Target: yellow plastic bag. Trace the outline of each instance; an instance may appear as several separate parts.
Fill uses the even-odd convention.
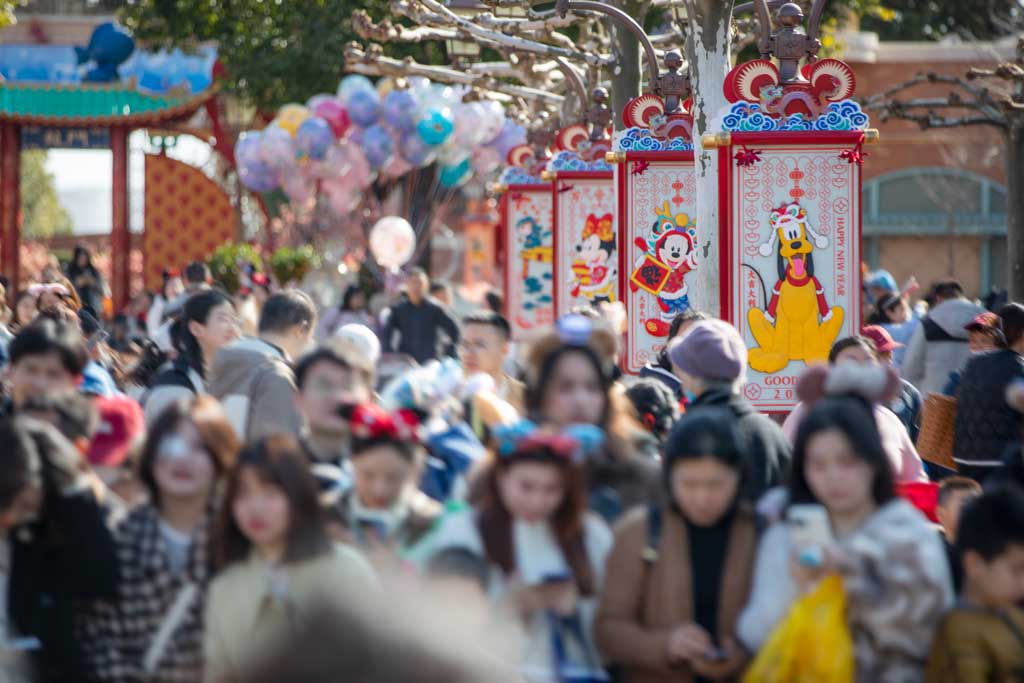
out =
[[[754,659],[743,678],[743,683],[854,683],[853,643],[846,620],[846,599],[841,576],[831,575],[822,580],[812,592],[798,599]]]

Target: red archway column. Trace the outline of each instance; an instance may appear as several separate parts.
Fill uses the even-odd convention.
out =
[[[130,292],[130,242],[128,192],[129,177],[128,166],[128,128],[116,126],[110,130],[110,142],[113,161],[112,166],[111,285],[114,311],[120,311],[127,305]]]
[[[21,219],[20,184],[20,164],[21,150],[20,127],[11,123],[4,123],[0,129],[0,242],[0,269],[9,278],[12,290],[18,291],[20,282],[20,241]],[[13,298],[13,292],[8,292],[9,301]]]

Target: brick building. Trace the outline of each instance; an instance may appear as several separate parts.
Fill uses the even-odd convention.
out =
[[[925,286],[936,279],[953,276],[962,282],[970,296],[984,297],[993,288],[1005,289],[1007,282],[1005,156],[999,132],[988,126],[978,126],[922,131],[916,123],[894,120],[882,123],[873,111],[871,124],[881,130],[881,143],[868,148],[871,156],[864,164],[864,190],[863,253],[870,268],[887,268],[900,283],[913,274]],[[844,59],[854,67],[857,77],[857,96],[864,99],[926,72],[962,77],[971,66],[986,66],[1013,58],[1016,37],[994,43],[939,43],[933,42],[879,43],[874,34],[858,33],[844,36]],[[901,100],[913,97],[943,97],[950,92],[950,86],[925,84],[899,96]]]

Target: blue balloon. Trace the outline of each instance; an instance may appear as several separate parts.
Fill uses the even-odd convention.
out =
[[[451,110],[446,107],[436,107],[425,110],[417,124],[417,129],[424,143],[435,146],[443,144],[450,136],[454,129],[454,120]]]
[[[506,158],[511,149],[526,142],[526,132],[524,127],[508,119],[506,119],[501,131],[495,139],[488,144],[496,148],[502,158]]]
[[[419,116],[419,107],[416,99],[412,93],[407,90],[396,89],[391,91],[384,97],[382,115],[386,123],[400,133],[406,133],[415,129]]]
[[[261,138],[262,136],[260,131],[249,131],[244,133],[239,137],[234,150],[236,162],[239,167],[247,166],[261,162]]]
[[[369,164],[374,171],[378,170],[387,164],[394,155],[394,144],[390,135],[386,129],[377,125],[364,129],[359,137],[359,144]]]
[[[267,192],[278,188],[278,178],[276,172],[268,165],[262,162],[257,162],[246,165],[239,165],[239,177],[242,183],[250,190],[257,192]]]
[[[410,131],[401,136],[399,153],[406,162],[415,167],[420,168],[427,166],[436,159],[436,148],[426,144],[416,131]]]
[[[364,91],[371,91],[376,93],[376,89],[371,81],[365,76],[358,74],[352,74],[343,78],[340,83],[337,92],[338,97],[343,103],[347,103],[348,98],[356,92]]]
[[[360,90],[351,94],[345,104],[351,121],[360,127],[367,128],[374,125],[378,120],[381,112],[380,99],[375,91],[366,91]]]
[[[321,161],[325,158],[334,140],[333,132],[329,124],[319,117],[311,117],[301,124],[296,133],[296,146],[300,156],[315,161]]]
[[[439,182],[442,187],[449,188],[455,188],[460,186],[469,180],[472,175],[472,169],[468,158],[455,165],[451,166],[441,166],[439,177]]]

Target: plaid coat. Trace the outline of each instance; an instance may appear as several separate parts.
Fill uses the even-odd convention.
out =
[[[107,603],[96,609],[84,625],[83,646],[101,681],[121,683],[196,683],[201,680],[203,667],[202,647],[204,626],[204,604],[211,575],[207,553],[210,514],[193,537],[187,567],[181,575],[171,572],[160,528],[160,517],[156,507],[148,504],[135,509],[119,528],[116,535],[121,575],[117,604]],[[147,676],[143,670],[143,660],[152,641],[183,587],[190,582],[196,583],[198,591],[182,622],[175,630],[153,674]]]

